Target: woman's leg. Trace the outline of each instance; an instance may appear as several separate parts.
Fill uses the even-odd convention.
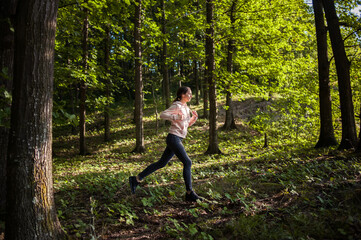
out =
[[[192,191],[192,187],[191,170],[192,162],[190,158],[188,156],[182,143],[181,138],[177,137],[178,136],[172,135],[175,136],[170,139],[167,139],[167,144],[170,148],[183,164],[183,177],[184,179],[187,192]]]
[[[155,171],[166,166],[167,164],[174,155],[174,152],[167,146],[163,153],[161,157],[158,162],[153,163],[150,165],[137,176],[139,178],[136,180],[141,180]]]

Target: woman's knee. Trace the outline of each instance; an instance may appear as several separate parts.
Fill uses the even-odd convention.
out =
[[[187,158],[184,160],[184,167],[187,168],[191,168],[192,164],[192,163],[191,159]]]

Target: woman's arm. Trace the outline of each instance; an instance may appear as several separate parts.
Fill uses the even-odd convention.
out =
[[[171,105],[169,108],[161,112],[160,117],[162,119],[172,121],[177,120],[181,120],[183,119],[183,115],[179,113],[179,107],[176,105]]]
[[[198,117],[198,115],[196,111],[192,111],[192,116],[189,122],[189,126],[191,126],[197,121]]]

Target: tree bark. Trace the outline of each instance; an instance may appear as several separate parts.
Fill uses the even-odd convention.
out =
[[[5,239],[64,239],[65,237],[57,217],[53,195],[52,158],[52,104],[55,37],[58,0],[27,0],[18,4],[16,12],[13,97],[11,112],[11,122],[8,153],[7,172],[7,212],[5,232]]]
[[[167,41],[163,39],[162,61],[162,70],[163,78],[164,92],[165,104],[167,110],[170,106],[170,91],[168,63],[167,62]],[[166,25],[165,6],[165,1],[163,0],[161,0],[162,14],[162,33],[164,38],[166,38]]]
[[[105,30],[106,35],[105,40],[105,64],[106,82],[105,80],[106,90],[105,94],[106,96],[106,101],[104,115],[104,138],[105,142],[110,141],[110,89],[111,89],[109,77],[110,59],[110,28],[109,23],[106,27],[106,32]]]
[[[209,145],[206,154],[217,154],[221,153],[221,152],[218,146],[217,125],[217,115],[216,92],[216,83],[213,74],[215,62],[214,61],[214,38],[213,13],[214,5],[213,0],[207,0],[206,2],[207,24],[208,26],[206,30],[206,78],[209,85],[209,102],[210,106],[209,123]]]
[[[360,153],[361,151],[361,128],[360,128],[359,133],[359,137],[357,146],[356,151],[356,152]],[[361,105],[360,107],[360,111],[359,116],[360,125],[361,127]]]
[[[315,20],[316,33],[317,41],[318,63],[319,85],[319,93],[320,115],[320,134],[319,139],[315,147],[315,148],[333,146],[338,144],[335,137],[334,133],[332,115],[332,107],[330,90],[329,73],[329,66],[327,44],[327,30],[325,25],[325,21],[323,11],[322,0],[313,0],[313,4]]]
[[[339,149],[346,149],[355,148],[357,143],[357,138],[355,122],[354,111],[350,79],[350,63],[347,57],[345,50],[344,44],[340,30],[339,23],[335,7],[334,0],[323,0],[323,5],[325,12],[326,17],[333,51],[334,55],[338,79],[340,102],[341,107],[342,129],[342,139],[340,144]]]
[[[230,90],[231,85],[231,81],[230,80],[227,87],[226,102],[227,109],[226,110],[226,115],[225,122],[222,128],[224,130],[230,130],[235,129],[237,128],[235,123],[233,111],[232,94]],[[231,76],[233,73],[233,56],[235,48],[235,40],[231,38],[228,42],[227,61],[227,70]],[[235,22],[234,13],[236,5],[236,1],[233,1],[230,11],[230,17],[232,30],[234,31],[234,24]]]
[[[208,119],[209,117],[209,109],[208,111],[209,105],[209,89],[207,77],[205,76],[203,79],[203,116],[201,116],[205,119]],[[205,71],[207,71],[206,69]],[[204,74],[206,75],[206,73]]]
[[[195,99],[196,103],[194,104],[199,105],[199,84],[198,67],[198,63],[195,59],[193,62],[193,70],[195,86],[196,86],[195,91]]]
[[[86,155],[87,153],[85,134],[86,134],[86,87],[87,89],[86,82],[83,78],[80,83],[80,87],[79,92],[80,90],[79,116],[80,138],[79,137],[80,143],[80,155]],[[87,75],[88,61],[88,30],[89,26],[88,17],[88,10],[85,6],[84,8],[83,31],[82,45],[83,55],[83,71],[85,76]],[[87,3],[87,0],[85,0],[85,3]]]
[[[141,37],[141,18],[142,0],[136,0],[135,7],[135,21],[134,38],[135,44],[134,42],[135,52],[135,109],[134,114],[135,112],[136,136],[136,146],[133,152],[140,153],[145,151],[144,141],[143,124],[143,91],[142,68],[142,60]]]
[[[13,15],[15,14],[16,9],[16,1],[1,1],[0,8],[0,30],[1,34],[0,43],[0,72],[6,72],[7,75],[0,74],[0,88],[5,90],[11,94],[12,85],[13,79],[13,71],[14,49],[14,33],[11,29],[14,23]],[[6,205],[6,168],[7,156],[8,142],[10,122],[10,115],[0,120],[0,194],[0,217],[5,213]],[[11,105],[11,101],[0,96],[0,103],[5,105],[0,106],[4,109],[10,109]]]

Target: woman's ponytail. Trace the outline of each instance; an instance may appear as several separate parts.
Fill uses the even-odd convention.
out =
[[[177,96],[173,102],[180,101],[181,101],[182,97],[182,95],[187,93],[188,92],[190,88],[186,86],[181,86],[183,87],[179,87],[179,89],[177,91]]]

